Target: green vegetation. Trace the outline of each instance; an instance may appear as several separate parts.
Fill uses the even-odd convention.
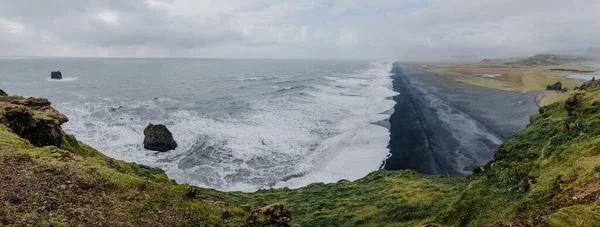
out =
[[[537,115],[531,117],[530,126],[508,139],[499,147],[493,158],[488,164],[474,168],[474,175],[462,177],[427,176],[411,171],[377,171],[355,182],[343,181],[331,184],[316,183],[299,189],[262,190],[254,193],[224,192],[176,184],[158,169],[108,158],[92,148],[63,133],[60,145],[37,147],[16,134],[3,122],[0,126],[0,225],[115,225],[262,226],[286,226],[290,216],[289,206],[293,211],[293,219],[288,223],[292,226],[420,226],[428,224],[439,224],[447,226],[527,226],[532,225],[555,226],[600,226],[600,97],[600,87],[596,82],[587,91],[571,94],[566,101],[542,107]],[[32,116],[48,118],[48,114],[37,113]],[[0,110],[0,123],[6,112]],[[251,207],[266,207],[256,210]]]
[[[465,186],[466,181],[462,178],[458,178],[439,176],[427,176],[411,171],[381,171],[372,172],[366,177],[354,182],[343,181],[333,184],[316,183],[300,189],[289,189],[265,190],[250,194],[238,193],[224,193],[213,190],[201,189],[201,198],[212,200],[219,200],[228,202],[233,205],[250,204],[257,206],[261,206],[275,202],[282,202],[293,209],[294,218],[291,224],[298,226],[417,226],[428,223],[433,222],[436,214],[440,211],[458,200],[460,192]]]

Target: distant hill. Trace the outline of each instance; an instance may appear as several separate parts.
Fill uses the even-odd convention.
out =
[[[533,66],[543,66],[558,65],[577,62],[590,61],[595,60],[590,58],[578,56],[565,55],[543,54],[539,54],[532,57],[526,58],[513,62],[505,63],[509,65]]]
[[[589,48],[585,53],[585,56],[587,56],[600,57],[600,47],[593,47]]]
[[[455,61],[477,61],[480,59],[475,55],[454,55],[450,57],[450,60]]]
[[[482,60],[481,63],[483,63],[489,65],[500,65],[517,61],[518,61],[524,58],[513,57],[511,58],[487,58]]]

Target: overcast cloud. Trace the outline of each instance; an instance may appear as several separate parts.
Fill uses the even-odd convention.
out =
[[[538,53],[581,53],[589,47],[600,46],[600,25],[597,21],[600,4],[598,0],[350,0],[107,0],[100,1],[89,0],[0,0],[0,56],[27,55],[42,56],[129,57],[195,57],[278,58],[366,58],[414,60],[423,59],[446,59],[451,56],[472,54],[481,57],[502,57],[528,55]]]

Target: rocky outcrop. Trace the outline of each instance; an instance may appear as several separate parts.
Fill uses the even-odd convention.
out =
[[[51,79],[61,80],[62,78],[62,73],[59,71],[54,71],[52,72],[51,73]]]
[[[291,209],[285,207],[281,204],[273,204],[264,207],[256,211],[254,211],[248,223],[249,226],[264,227],[262,226],[273,227],[287,227],[292,218],[292,214]]]
[[[144,129],[145,138],[143,143],[145,149],[157,151],[164,152],[175,149],[177,147],[177,143],[174,140],[171,132],[167,129],[165,125],[159,124],[156,125],[150,124]]]
[[[548,85],[547,84],[546,90],[552,90],[556,91],[565,92],[567,91],[565,87],[564,89],[562,86],[562,83],[559,81],[554,84]]]
[[[0,98],[0,123],[4,124],[19,136],[28,140],[35,146],[41,147],[50,145],[59,146],[62,144],[62,137],[63,133],[61,127],[63,123],[68,121],[67,117],[61,114],[50,106],[51,103],[46,99],[36,98],[27,98],[16,96],[5,96]]]
[[[594,76],[591,80],[583,82],[583,84],[581,86],[573,88],[575,89],[573,90],[587,90],[589,88],[598,86],[598,81],[597,81]]]
[[[4,96],[8,96],[8,94],[1,89],[0,90],[0,97]]]

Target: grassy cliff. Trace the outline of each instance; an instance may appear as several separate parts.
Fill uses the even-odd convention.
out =
[[[0,225],[92,225],[133,226],[163,225],[174,226],[304,226],[418,226],[430,224],[449,226],[524,226],[535,225],[558,226],[600,226],[600,89],[596,84],[584,92],[574,94],[565,101],[543,107],[532,119],[528,127],[510,138],[498,149],[493,159],[486,165],[475,168],[474,175],[462,177],[426,176],[410,171],[377,171],[355,182],[343,181],[332,184],[316,183],[300,189],[261,190],[255,193],[223,192],[177,184],[168,178],[161,170],[109,158],[63,132],[59,126],[68,119],[50,108],[48,100],[0,96]],[[291,219],[287,206],[294,211]]]

